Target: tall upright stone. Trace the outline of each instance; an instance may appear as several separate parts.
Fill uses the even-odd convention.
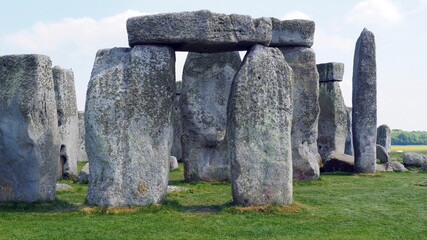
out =
[[[256,45],[246,54],[240,69],[236,74],[234,78],[228,106],[227,139],[229,156],[231,161],[231,179],[233,200],[235,204],[247,205],[280,204],[292,204],[292,161],[291,150],[292,98],[292,71],[278,49]]]
[[[88,161],[88,157],[86,152],[85,141],[85,129],[84,112],[82,111],[78,111],[79,138],[78,139],[78,152],[77,161],[83,162]]]
[[[377,129],[377,136],[376,143],[384,147],[389,154],[391,150],[391,131],[390,127],[384,124],[382,125],[380,125]]]
[[[52,64],[49,57],[41,55],[10,55],[0,57],[0,161],[0,202],[25,202],[50,201],[55,199],[56,175],[59,152],[59,147],[58,143],[59,137],[57,121],[54,86],[52,78]]]
[[[56,65],[52,70],[57,110],[58,123],[60,142],[60,151],[58,167],[58,178],[66,176],[77,176],[78,141],[79,137],[78,115],[76,98],[76,94],[74,82],[74,75],[72,70],[62,68]]]
[[[180,103],[181,92],[182,86],[182,81],[177,81],[176,84],[176,91],[174,100],[174,104],[173,131],[173,142],[171,151],[171,155],[176,157],[178,161],[182,161],[182,147],[181,143],[182,129],[182,117],[179,103]]]
[[[282,47],[280,49],[283,53],[287,62],[293,71],[293,106],[292,135],[292,148],[293,170],[293,178],[303,180],[317,180],[320,174],[319,167],[321,160],[317,147],[319,107],[319,77],[316,65],[315,53],[311,48],[301,47]]]
[[[136,46],[131,49],[127,48],[120,48],[106,49],[98,51],[88,88],[85,112],[86,136],[86,149],[89,157],[90,167],[89,185],[87,199],[88,204],[103,206],[145,205],[159,202],[165,197],[168,183],[169,161],[173,131],[172,122],[173,100],[175,89],[175,53],[171,48],[156,46]]]
[[[345,146],[345,150],[344,152],[345,154],[353,156],[354,154],[353,147],[353,143],[352,124],[352,108],[350,107],[346,107],[347,119],[347,132]]]
[[[184,175],[186,181],[224,181],[229,179],[229,160],[227,156],[225,137],[227,118],[227,105],[232,81],[235,74],[238,70],[241,62],[239,52],[210,53],[199,53],[189,52],[184,66],[182,86],[181,105],[181,109],[183,129],[181,140],[184,166]]]
[[[361,173],[371,173],[375,172],[376,156],[376,136],[377,114],[376,85],[376,64],[375,41],[374,34],[365,28],[358,39],[356,45],[354,58],[353,75],[353,84],[352,103],[353,101],[352,118],[353,138],[355,162],[355,171]]]
[[[318,129],[318,137],[317,141],[319,154],[320,154],[324,162],[331,152],[334,151],[340,153],[344,153],[345,149],[345,144],[347,133],[347,109],[344,102],[339,84],[342,81],[344,72],[344,64],[332,62],[332,63],[317,64],[317,68],[319,73],[319,101],[320,109]]]

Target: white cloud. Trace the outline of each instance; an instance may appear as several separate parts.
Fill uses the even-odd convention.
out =
[[[294,10],[284,15],[281,19],[282,20],[299,19],[303,19],[312,20],[312,18],[308,15],[303,12],[296,10]]]
[[[394,26],[400,23],[403,19],[403,15],[400,10],[398,6],[392,2],[388,0],[367,0],[358,3],[346,16],[346,21],[352,23],[361,23],[368,24],[377,25],[381,27],[386,28]]]

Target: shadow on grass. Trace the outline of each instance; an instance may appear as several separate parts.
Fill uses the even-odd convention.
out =
[[[75,210],[79,207],[66,201],[61,200],[57,200],[50,202],[46,202],[24,203],[0,203],[0,211],[3,212],[13,212],[34,213],[62,213]]]

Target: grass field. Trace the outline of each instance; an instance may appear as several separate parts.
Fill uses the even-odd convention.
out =
[[[257,208],[243,208],[230,205],[231,197],[231,188],[229,183],[184,183],[182,165],[180,169],[172,171],[170,177],[170,184],[189,188],[189,191],[169,193],[164,204],[141,207],[110,208],[85,206],[84,201],[88,185],[72,183],[69,179],[60,181],[72,185],[75,189],[58,192],[57,196],[58,200],[52,203],[24,204],[0,204],[0,239],[319,239],[427,239],[427,187],[416,184],[427,177],[427,172],[383,173],[376,175],[358,175],[339,173],[322,175],[321,180],[310,182],[294,181],[294,205],[288,207],[272,206]]]

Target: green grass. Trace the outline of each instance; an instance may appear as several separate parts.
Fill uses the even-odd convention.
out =
[[[320,180],[310,182],[294,181],[294,205],[290,207],[271,206],[260,208],[243,208],[230,205],[231,200],[231,188],[229,183],[184,183],[182,165],[170,173],[171,184],[189,188],[188,192],[170,193],[163,204],[140,207],[113,208],[85,206],[84,201],[88,185],[74,183],[69,180],[60,181],[72,185],[75,189],[58,192],[57,196],[58,200],[52,203],[24,204],[0,204],[0,239],[318,239],[427,239],[427,187],[415,184],[427,177],[427,172],[383,173],[375,175],[357,175],[342,173],[323,173]]]

